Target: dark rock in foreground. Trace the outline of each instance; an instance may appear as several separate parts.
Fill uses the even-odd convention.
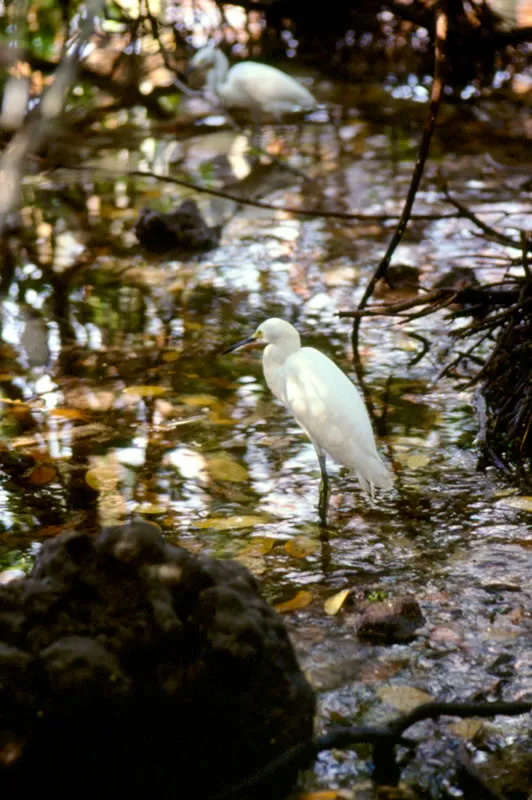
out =
[[[24,797],[36,791],[59,797],[95,797],[203,798],[248,775],[287,747],[312,738],[314,694],[300,671],[282,621],[258,594],[255,578],[240,564],[193,555],[164,541],[155,525],[141,522],[105,529],[98,537],[72,531],[44,544],[30,577],[0,587],[0,788]]]

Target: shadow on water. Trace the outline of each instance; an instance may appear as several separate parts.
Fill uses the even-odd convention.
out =
[[[107,133],[102,147],[96,135],[86,159],[92,171],[59,170],[27,181],[20,217],[5,244],[0,358],[1,406],[1,558],[4,569],[26,569],[39,542],[73,525],[92,527],[141,515],[158,522],[169,539],[192,550],[241,560],[262,578],[265,595],[277,603],[305,589],[310,600],[289,618],[302,661],[322,694],[321,727],[344,717],[374,719],[394,712],[376,696],[382,683],[412,684],[434,696],[468,698],[483,691],[494,696],[519,696],[531,675],[526,653],[526,609],[530,610],[528,515],[510,504],[512,488],[493,475],[476,472],[472,394],[433,380],[448,358],[452,325],[441,315],[400,326],[380,317],[363,324],[365,381],[378,429],[380,416],[386,431],[379,444],[397,476],[394,491],[371,506],[350,474],[331,464],[332,490],[328,528],[317,525],[319,471],[314,452],[289,415],[269,396],[257,355],[221,356],[222,347],[252,331],[265,318],[278,315],[296,323],[306,343],[322,349],[350,374],[349,324],[335,313],[354,306],[389,237],[394,221],[358,221],[299,217],[204,195],[196,198],[210,224],[224,224],[220,247],[197,256],[148,254],[139,246],[132,229],[144,206],[170,210],[191,193],[183,188],[125,174],[135,168],[229,187],[242,180],[248,191],[280,206],[322,207],[376,214],[398,214],[415,153],[417,128],[406,116],[386,126],[347,112],[340,123],[266,130],[264,145],[276,148],[315,181],[303,184],[289,173],[251,165],[238,133],[199,133],[179,143],[140,131],[132,148]],[[507,270],[501,246],[479,241],[460,219],[414,221],[396,258],[418,269],[422,285],[431,286],[452,264],[465,258],[492,277]],[[519,177],[509,173],[503,188],[497,170],[486,168],[484,158],[446,135],[436,143],[436,165],[478,210],[508,207],[517,217],[525,213],[514,193]],[[413,645],[361,646],[354,635],[358,599],[415,594],[427,621]],[[363,758],[346,766],[330,755],[319,764],[310,785],[327,786],[332,773],[340,787],[367,773]],[[351,600],[336,617],[323,613],[326,599],[343,588],[351,589]],[[418,196],[417,213],[444,211],[428,181]],[[409,365],[428,324],[439,343],[420,362]],[[503,675],[495,670],[502,653],[512,667]],[[123,171],[122,178],[105,176],[108,169]]]

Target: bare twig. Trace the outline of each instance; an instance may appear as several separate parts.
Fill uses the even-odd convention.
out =
[[[405,301],[390,304],[382,303],[367,306],[363,309],[337,312],[340,318],[358,318],[366,316],[401,316],[408,321],[427,314],[441,307],[454,304],[467,304],[467,308],[457,310],[450,313],[451,318],[462,316],[471,316],[473,311],[477,309],[484,309],[488,306],[502,306],[510,310],[520,302],[520,292],[513,290],[506,290],[496,291],[497,286],[507,285],[507,283],[495,283],[488,286],[476,287],[469,286],[459,290],[449,287],[440,287]],[[402,312],[425,305],[427,308],[417,314],[410,314],[406,315]],[[480,329],[476,323],[475,331]]]
[[[436,384],[455,367],[459,365],[462,360],[469,359],[475,361],[476,364],[482,365],[482,360],[475,356],[474,352],[480,345],[484,341],[491,335],[491,331],[489,331],[482,336],[474,341],[472,345],[465,351],[459,351],[456,356],[447,365],[443,367],[437,375],[431,382],[434,386]]]
[[[443,183],[442,188],[447,201],[459,211],[460,215],[469,220],[485,233],[485,237],[504,245],[518,249],[524,248],[526,253],[532,252],[532,242],[528,242],[526,236],[519,241],[498,231],[484,222],[465,206],[453,197],[450,193],[447,186]]]
[[[523,230],[521,230],[520,235],[522,251],[522,264],[525,276],[528,280],[532,279],[532,274],[529,263],[529,254],[532,250],[532,242],[530,242],[527,233]]]
[[[311,209],[293,206],[283,206],[254,199],[211,187],[204,186],[171,176],[158,174],[150,171],[140,170],[133,170],[126,172],[98,168],[98,172],[107,176],[126,179],[132,177],[150,178],[165,183],[174,184],[193,191],[229,200],[238,204],[247,205],[264,209],[289,213],[303,216],[367,221],[386,222],[397,217],[397,215],[389,214],[370,214],[351,212],[334,211],[323,209]],[[417,220],[428,221],[459,217],[458,213],[453,214],[420,214],[412,217]],[[69,170],[76,171],[94,170],[93,165],[77,164],[68,164],[63,167]],[[54,162],[53,169],[62,168],[60,163]]]

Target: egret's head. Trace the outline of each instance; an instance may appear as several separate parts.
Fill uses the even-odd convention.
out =
[[[289,323],[279,318],[274,317],[267,320],[260,325],[252,335],[240,341],[226,349],[224,353],[234,352],[238,349],[242,348],[251,349],[249,348],[260,347],[268,344],[288,346],[289,345],[296,349],[300,346],[300,336],[296,329]]]
[[[188,65],[187,72],[201,71],[205,71],[215,66],[218,51],[214,44],[211,43],[199,49],[193,56]]]

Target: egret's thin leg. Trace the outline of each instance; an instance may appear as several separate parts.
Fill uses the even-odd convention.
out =
[[[321,472],[321,478],[319,492],[319,505],[318,505],[320,521],[322,525],[327,525],[327,513],[330,494],[329,482],[326,467],[326,457],[324,452],[316,448]]]
[[[252,124],[251,135],[249,141],[251,150],[259,153],[261,150],[261,116],[260,112],[257,108],[253,107],[251,111]],[[252,154],[256,156],[256,153]]]

